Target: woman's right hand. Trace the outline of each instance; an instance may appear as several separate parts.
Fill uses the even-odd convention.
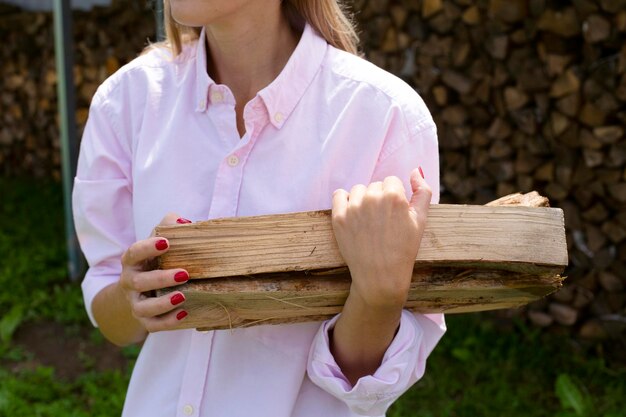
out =
[[[169,243],[166,238],[152,236],[147,239],[138,241],[129,247],[122,257],[122,271],[119,283],[119,288],[124,294],[130,306],[132,314],[137,321],[149,332],[154,332],[174,327],[176,323],[185,318],[188,313],[183,309],[185,298],[182,292],[176,291],[156,297],[148,295],[157,290],[180,285],[188,281],[189,277],[188,273],[183,269],[158,270],[153,267],[155,258],[166,252],[169,248]],[[168,225],[190,223],[190,221],[173,214],[169,214],[162,219],[159,225]]]

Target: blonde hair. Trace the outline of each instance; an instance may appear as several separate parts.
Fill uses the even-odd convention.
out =
[[[359,40],[351,16],[347,11],[341,0],[281,0],[284,13],[294,27],[300,26],[303,20],[312,26],[330,45],[353,54],[358,54],[358,44]],[[181,52],[184,44],[198,39],[202,28],[184,26],[175,22],[171,15],[169,0],[164,0],[164,23],[166,35],[166,41],[151,45],[147,49],[157,46],[164,46],[171,49],[173,56],[177,57]]]

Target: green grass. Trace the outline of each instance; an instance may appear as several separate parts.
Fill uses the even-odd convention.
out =
[[[33,181],[0,179],[0,251],[2,258],[0,265],[0,287],[4,289],[0,294],[0,311],[5,312],[17,321],[39,318],[53,319],[65,323],[87,323],[82,307],[82,300],[79,285],[68,285],[62,204],[62,190],[58,184],[37,183]]]
[[[448,316],[448,332],[429,360],[426,376],[396,403],[388,413],[389,417],[496,417],[573,416],[626,417],[626,369],[607,365],[598,351],[582,345],[566,336],[541,332],[521,322],[507,322],[502,325],[487,314]],[[0,265],[0,354],[0,416],[119,416],[130,371],[112,370],[98,373],[93,366],[75,380],[62,380],[54,368],[39,366],[32,368],[16,366],[30,359],[30,353],[12,343],[14,331],[25,322],[55,321],[64,325],[69,333],[89,325],[83,309],[79,285],[68,281],[66,270],[61,188],[57,185],[23,180],[0,179],[0,249],[3,260]],[[131,366],[137,354],[136,349],[126,349]],[[104,343],[96,332],[85,343]],[[97,358],[80,358],[84,363],[93,364]]]
[[[601,357],[592,354],[593,350],[584,348],[568,338],[552,334],[544,334],[520,322],[513,325],[509,331],[500,330],[487,313],[458,316],[448,316],[449,331],[429,360],[426,375],[392,409],[389,415],[393,417],[424,416],[452,417],[477,416],[514,416],[527,417],[538,416],[599,416],[609,417],[626,416],[626,369],[612,369],[606,365]]]

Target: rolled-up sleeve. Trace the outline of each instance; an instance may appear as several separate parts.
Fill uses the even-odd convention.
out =
[[[89,268],[82,283],[83,296],[87,312],[92,323],[97,326],[91,307],[94,297],[105,287],[118,281],[121,270],[120,255],[135,241],[132,212],[131,153],[129,143],[120,133],[119,123],[124,122],[115,118],[108,106],[107,100],[100,89],[92,101],[87,123],[83,134],[73,192],[73,213],[77,235],[83,252],[89,264]]]
[[[308,370],[309,378],[317,385],[346,404],[355,414],[367,416],[382,416],[393,402],[412,385],[423,376],[427,358],[446,330],[442,315],[415,315],[407,311],[403,311],[398,332],[383,357],[381,364],[373,374],[361,377],[353,387],[345,376],[330,351],[329,330],[333,328],[338,316],[323,324],[315,338],[309,355]]]

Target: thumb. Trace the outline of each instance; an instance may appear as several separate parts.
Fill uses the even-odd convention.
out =
[[[192,223],[191,221],[181,217],[177,213],[170,212],[165,215],[157,226],[157,227],[162,226],[170,226],[179,224],[183,224]],[[156,228],[152,230],[151,236],[156,236]]]
[[[427,213],[430,206],[432,196],[432,192],[425,180],[422,173],[421,167],[415,169],[411,172],[410,179],[412,194],[409,204],[412,209],[419,213]]]

